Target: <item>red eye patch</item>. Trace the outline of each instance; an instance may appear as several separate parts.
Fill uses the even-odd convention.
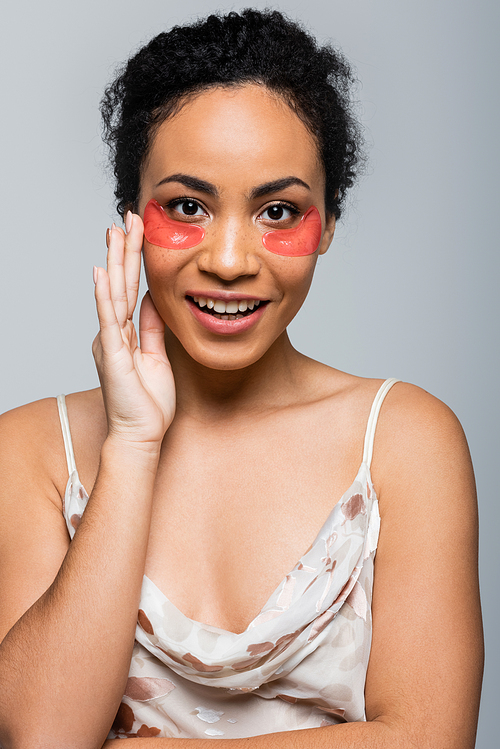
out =
[[[144,234],[147,241],[154,245],[169,249],[188,249],[197,245],[203,240],[205,233],[203,228],[194,224],[190,224],[173,220],[167,215],[162,207],[156,200],[152,199],[147,203],[144,213]]]
[[[303,216],[298,226],[292,229],[273,230],[265,233],[262,237],[262,241],[267,250],[279,255],[294,256],[305,256],[313,254],[318,248],[321,238],[322,227],[320,214],[315,206],[311,206]]]
[[[153,199],[147,203],[144,213],[144,230],[145,238],[152,244],[169,249],[189,249],[201,243],[205,235],[204,229],[197,225],[171,219],[157,201]],[[262,237],[262,241],[266,249],[275,254],[289,256],[306,256],[314,253],[318,248],[320,242],[322,229],[320,213],[314,205],[302,217],[298,226],[292,229],[273,230],[265,233]]]

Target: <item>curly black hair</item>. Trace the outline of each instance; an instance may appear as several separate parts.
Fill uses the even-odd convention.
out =
[[[326,175],[325,204],[327,213],[339,218],[347,189],[352,185],[363,161],[361,131],[353,113],[351,91],[355,79],[350,66],[341,53],[328,45],[319,46],[315,39],[297,23],[275,10],[260,11],[247,9],[240,13],[231,12],[226,15],[213,14],[190,25],[177,26],[156,36],[124,65],[116,79],[106,88],[101,104],[105,142],[109,145],[116,186],[117,209],[122,216],[127,207],[135,205],[139,195],[141,171],[157,127],[180,108],[188,96],[212,87],[259,83],[282,97],[301,119],[315,137]]]

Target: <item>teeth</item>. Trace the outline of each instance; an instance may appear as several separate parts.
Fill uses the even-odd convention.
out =
[[[220,300],[216,300],[214,304],[214,311],[218,313],[223,314],[226,312],[226,304],[224,301]]]
[[[226,316],[227,315],[233,316],[239,312],[245,312],[247,309],[252,310],[260,305],[260,300],[233,300],[226,302],[222,300],[203,297],[194,296],[193,299],[195,303],[197,303],[200,308],[206,307],[211,310],[213,309],[215,313]],[[230,319],[225,317],[222,319]]]
[[[231,320],[242,319],[244,316],[241,314],[234,315],[230,314],[219,314],[217,313],[213,315],[213,316],[219,319],[227,320]]]

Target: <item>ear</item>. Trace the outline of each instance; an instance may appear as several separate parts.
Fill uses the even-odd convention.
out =
[[[319,255],[325,254],[329,247],[333,239],[336,224],[336,220],[334,214],[328,215],[327,213],[325,221],[325,228],[322,239],[320,245],[319,251]]]

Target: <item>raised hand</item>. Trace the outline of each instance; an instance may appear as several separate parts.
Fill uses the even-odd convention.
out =
[[[147,292],[142,301],[139,322],[140,346],[132,319],[138,296],[143,228],[141,217],[129,212],[126,218],[127,233],[113,225],[108,234],[107,271],[102,268],[94,268],[95,294],[100,330],[93,343],[93,352],[101,384],[108,422],[108,435],[139,446],[159,445],[175,414],[175,383],[165,349],[164,336],[165,325]]]

